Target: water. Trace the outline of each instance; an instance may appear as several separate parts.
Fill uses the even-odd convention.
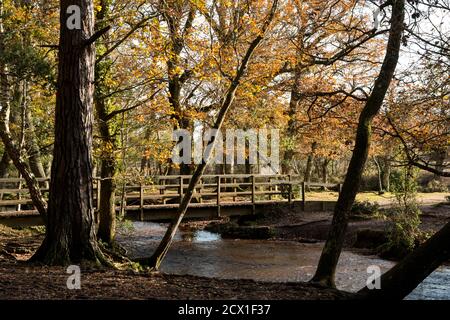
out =
[[[160,267],[163,272],[174,274],[182,274],[229,279],[252,279],[262,281],[275,281],[279,282],[294,281],[307,281],[312,277],[321,253],[322,244],[306,244],[289,241],[237,240],[221,239],[219,235],[204,231],[189,232],[182,231],[177,233],[174,244]],[[368,276],[367,267],[373,265],[379,266],[383,273],[392,267],[395,263],[372,256],[365,256],[344,250],[338,265],[336,279],[338,289],[354,292],[365,286]],[[146,257],[150,256],[162,237],[166,229],[166,225],[142,222],[135,222],[133,231],[129,234],[121,234],[117,238],[133,257]],[[408,299],[450,299],[450,267],[441,267],[433,273],[406,298]]]

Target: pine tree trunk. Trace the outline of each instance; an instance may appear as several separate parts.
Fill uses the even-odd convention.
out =
[[[66,265],[72,263],[78,263],[84,260],[95,262],[103,261],[103,257],[99,249],[96,238],[93,199],[92,162],[92,142],[94,75],[95,47],[88,39],[92,36],[94,27],[94,9],[92,0],[60,0],[60,36],[58,77],[56,101],[55,128],[55,136],[48,208],[48,219],[45,238],[41,246],[31,260],[53,265]],[[81,10],[82,29],[69,30],[66,23],[68,16],[66,12],[69,5],[77,5]]]
[[[312,281],[321,285],[335,287],[335,272],[344,241],[348,220],[349,213],[353,204],[360,185],[362,174],[367,160],[371,137],[371,124],[373,119],[378,113],[381,107],[397,66],[402,36],[404,28],[405,0],[392,0],[392,10],[391,25],[385,57],[379,75],[374,84],[374,88],[365,105],[361,113],[358,124],[355,145],[344,183],[336,205],[330,231],[319,261],[318,267]]]

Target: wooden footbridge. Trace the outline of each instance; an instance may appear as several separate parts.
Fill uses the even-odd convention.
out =
[[[304,183],[299,175],[268,175],[234,174],[232,175],[204,175],[195,189],[193,200],[189,206],[186,218],[213,219],[224,216],[247,215],[256,214],[268,209],[268,206],[294,206],[300,210],[306,211],[321,210],[330,210],[334,207],[335,201],[308,201],[306,188],[326,188],[340,191],[341,184]],[[120,215],[133,220],[149,221],[166,220],[174,217],[182,197],[188,186],[191,176],[174,175],[172,176],[156,176],[141,180],[147,182],[136,182],[140,177],[130,177],[125,184],[118,183],[116,199],[116,209]],[[23,179],[15,178],[0,179],[0,219],[29,217],[38,215],[32,204],[28,190]],[[100,179],[95,179],[94,188],[94,201],[97,208],[100,200]],[[48,196],[48,179],[38,179],[44,195]]]

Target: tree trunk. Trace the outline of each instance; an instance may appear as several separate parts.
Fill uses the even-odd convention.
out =
[[[177,215],[168,228],[161,242],[150,259],[142,262],[150,265],[154,269],[158,269],[169,249],[174,237],[192,199],[194,190],[205,170],[211,157],[212,152],[205,156],[205,161],[198,165],[190,181],[189,185],[177,211]],[[278,0],[274,0],[269,14],[264,24],[260,33],[251,43],[239,67],[235,76],[232,80],[226,93],[221,102],[221,106],[216,120],[212,129],[220,130],[224,121],[226,115],[235,98],[236,91],[239,85],[241,79],[244,75],[247,69],[250,60],[255,50],[263,39],[275,15],[278,5]],[[216,137],[213,134],[208,143],[211,147],[210,151],[214,150]]]
[[[9,175],[9,167],[11,163],[11,160],[9,156],[7,151],[5,150],[0,161],[0,178],[7,178]]]
[[[15,144],[12,137],[9,126],[10,112],[10,85],[8,77],[8,67],[4,64],[0,64],[0,105],[1,109],[0,114],[0,135],[6,151],[19,172],[25,180],[30,192],[30,195],[34,205],[42,217],[44,221],[47,221],[46,202],[41,194],[39,186],[27,163],[24,161],[18,148]],[[3,0],[0,3],[0,55],[3,53],[5,44],[4,41],[4,34],[5,32],[3,24]]]
[[[111,104],[108,98],[111,90],[106,82],[112,63],[111,59],[107,56],[95,65],[96,84],[95,93],[95,104],[101,143],[100,168],[100,199],[98,211],[99,222],[98,229],[98,238],[109,245],[113,244],[115,236],[116,219],[115,202],[116,183],[115,179],[117,170],[117,160],[115,154],[117,147],[117,139],[112,127],[114,119],[109,119],[108,116],[111,111]],[[106,27],[106,22],[109,17],[110,4],[109,0],[100,1],[101,9],[97,14],[97,22],[96,29],[100,30]],[[103,37],[103,43],[98,46],[100,52],[108,51],[109,33],[106,33]]]
[[[366,286],[358,292],[360,297],[370,299],[384,299],[388,300],[395,299],[403,299],[412,291],[429,275],[444,262],[450,259],[450,223],[447,223],[444,227],[429,239],[421,246],[406,257],[391,269],[382,275],[380,280],[381,288],[376,290],[369,290]]]
[[[95,49],[93,43],[96,39],[92,37],[94,26],[94,8],[92,0],[60,0],[60,34],[58,76],[56,100],[55,127],[55,136],[48,208],[48,221],[44,241],[31,260],[52,265],[65,265],[82,261],[103,262],[104,258],[97,244],[94,215],[92,169],[92,140],[94,76]],[[69,5],[77,5],[81,10],[81,29],[69,30],[67,21],[69,16],[66,12]]]
[[[328,166],[330,162],[330,160],[326,158],[324,158],[322,162],[322,183],[327,184],[328,184]],[[323,190],[326,191],[327,189],[326,185],[325,187],[324,185]]]
[[[371,126],[372,120],[378,113],[382,105],[383,101],[392,79],[397,65],[404,26],[404,15],[405,0],[393,0],[392,5],[392,10],[391,25],[385,58],[378,77],[375,82],[373,90],[366,103],[360,115],[356,136],[355,146],[344,183],[336,205],[330,231],[319,261],[318,267],[312,281],[327,286],[335,287],[335,272],[343,244],[348,221],[349,213],[353,204],[360,185],[362,175],[367,159],[370,146]]]
[[[442,172],[445,170],[445,161],[447,157],[447,148],[437,151],[434,152],[433,157],[435,161],[435,167],[437,171]],[[441,176],[436,173],[435,173],[433,177],[434,180],[437,180],[442,181],[442,176]]]
[[[32,119],[31,110],[27,109],[26,115],[27,125],[29,133],[29,138],[27,139],[28,159],[29,164],[31,170],[36,177],[41,178],[46,178],[46,173],[42,161],[41,154],[37,139],[35,132],[35,128]],[[44,188],[48,188],[48,182],[44,182],[39,185]]]
[[[306,191],[310,191],[310,188],[308,184],[309,183],[311,182],[312,171],[315,158],[315,153],[317,146],[317,142],[313,142],[311,146],[311,151],[308,156],[304,176],[304,181],[306,184]]]
[[[291,91],[290,99],[289,104],[288,115],[289,119],[286,131],[286,135],[291,137],[296,135],[295,132],[296,121],[297,108],[301,97],[299,92],[301,73],[302,68],[300,63],[297,63],[296,67],[294,71],[294,82]],[[282,174],[292,174],[294,170],[293,169],[294,152],[293,148],[290,144],[283,154],[282,169]]]
[[[383,160],[381,168],[381,177],[382,185],[384,189],[386,192],[390,192],[390,183],[391,167],[391,163],[389,158],[385,157]]]
[[[379,193],[380,194],[382,194],[384,191],[382,179],[382,171],[381,167],[380,162],[375,155],[373,158],[375,164],[377,168],[378,185]]]

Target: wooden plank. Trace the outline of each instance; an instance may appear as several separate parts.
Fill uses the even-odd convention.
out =
[[[28,188],[16,189],[18,188],[14,188],[10,189],[0,189],[0,194],[10,194],[25,193],[29,193],[29,192]],[[43,192],[47,192],[50,190],[48,189],[40,189],[42,193]]]
[[[23,204],[31,204],[33,203],[31,199],[17,199],[13,200],[0,200],[0,206],[7,206]]]
[[[17,183],[21,182],[25,183],[26,182],[25,179],[21,178],[0,178],[0,183]],[[48,178],[34,178],[39,182],[43,182],[50,181],[50,179]]]

